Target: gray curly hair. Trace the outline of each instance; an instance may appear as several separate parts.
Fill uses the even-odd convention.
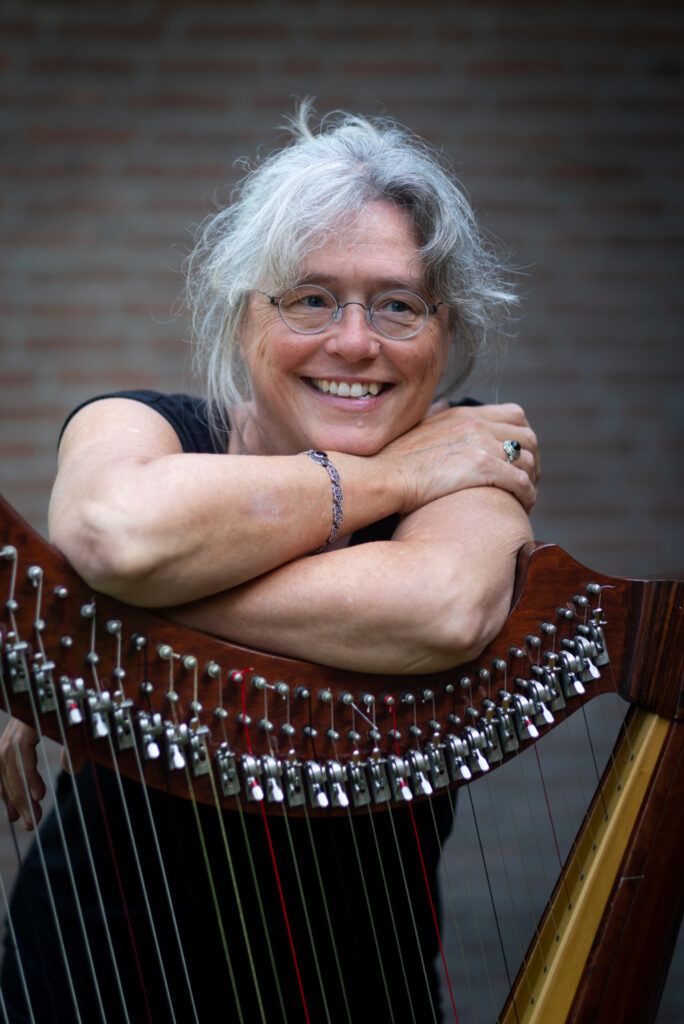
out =
[[[286,123],[292,141],[255,164],[233,190],[229,205],[208,217],[201,225],[187,263],[186,299],[190,312],[197,369],[205,378],[210,421],[215,430],[227,430],[230,407],[244,404],[250,397],[250,381],[240,353],[239,332],[249,294],[267,284],[276,294],[296,283],[301,263],[335,227],[354,220],[368,203],[387,199],[408,212],[419,240],[427,290],[448,306],[453,333],[449,363],[438,393],[446,395],[466,379],[495,329],[499,328],[517,299],[506,277],[506,268],[476,222],[471,206],[439,155],[423,141],[390,119],[364,117],[337,111],[323,118],[315,132],[310,126],[311,102],[306,100]]]

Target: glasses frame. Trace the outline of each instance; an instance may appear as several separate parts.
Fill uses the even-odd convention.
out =
[[[277,307],[280,318],[286,327],[295,333],[306,335],[313,335],[323,332],[333,325],[340,322],[343,310],[348,306],[353,305],[360,306],[366,313],[367,319],[375,330],[382,336],[394,341],[405,341],[416,337],[424,328],[427,324],[430,316],[436,314],[443,303],[430,304],[419,294],[409,289],[391,289],[380,293],[373,298],[369,306],[357,301],[350,301],[341,304],[333,292],[321,285],[311,285],[330,296],[335,304],[335,309],[328,323],[321,327],[306,331],[297,329],[288,322],[283,314],[281,306],[282,299],[290,292],[300,287],[305,287],[306,283],[299,283],[294,285],[279,296],[273,296],[258,289],[258,293],[268,298],[271,304]],[[397,290],[418,299],[425,305],[425,319],[418,329],[409,334],[398,337],[388,334],[379,327],[375,321],[372,310],[376,303],[385,296],[394,294]]]

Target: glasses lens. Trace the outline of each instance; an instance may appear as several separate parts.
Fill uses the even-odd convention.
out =
[[[371,307],[370,314],[373,323],[378,331],[388,337],[396,339],[403,339],[411,337],[419,332],[424,326],[428,318],[428,308],[421,296],[410,291],[398,290],[386,292],[376,297]]]
[[[319,286],[302,284],[295,286],[284,293],[279,302],[280,315],[284,322],[293,330],[299,333],[316,333],[323,330],[333,321],[337,308],[337,302],[334,296],[326,289]]]

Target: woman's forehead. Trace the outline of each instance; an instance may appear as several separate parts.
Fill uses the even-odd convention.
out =
[[[420,288],[424,281],[424,266],[416,233],[408,213],[391,203],[383,201],[369,204],[350,222],[343,223],[328,232],[318,245],[309,252],[299,264],[297,279],[303,281],[314,280],[326,285],[349,279],[360,278],[377,282],[378,286]]]

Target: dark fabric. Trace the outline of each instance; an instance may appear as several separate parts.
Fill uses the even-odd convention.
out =
[[[63,425],[60,437],[75,414],[87,405],[106,398],[125,398],[139,401],[153,409],[165,418],[177,433],[184,452],[197,453],[213,452],[217,450],[208,427],[206,402],[202,399],[185,394],[165,394],[149,390],[128,390],[93,397],[85,401],[72,411]]]
[[[80,1019],[85,1024],[149,1021],[154,1024],[234,1021],[300,1024],[321,1022],[442,1020],[434,960],[439,949],[433,913],[439,914],[437,868],[442,844],[451,827],[454,807],[448,794],[424,803],[353,818],[313,815],[309,819],[269,815],[267,829],[262,815],[202,807],[117,777],[110,771],[89,764],[75,781],[63,774],[58,781],[58,813],[49,814],[21,869],[12,899],[11,917],[36,1024],[73,1024]],[[186,453],[214,451],[203,401],[186,396],[137,391],[115,395],[141,401],[160,412],[176,430]],[[7,938],[1,984],[11,1024],[29,1023],[14,945]],[[353,543],[390,538],[398,517],[390,517],[356,534]],[[79,899],[75,900],[60,830],[61,820]],[[41,860],[42,849],[54,902],[53,912]],[[91,861],[95,863],[100,895],[94,885]],[[297,971],[307,1004],[304,1011]]]

